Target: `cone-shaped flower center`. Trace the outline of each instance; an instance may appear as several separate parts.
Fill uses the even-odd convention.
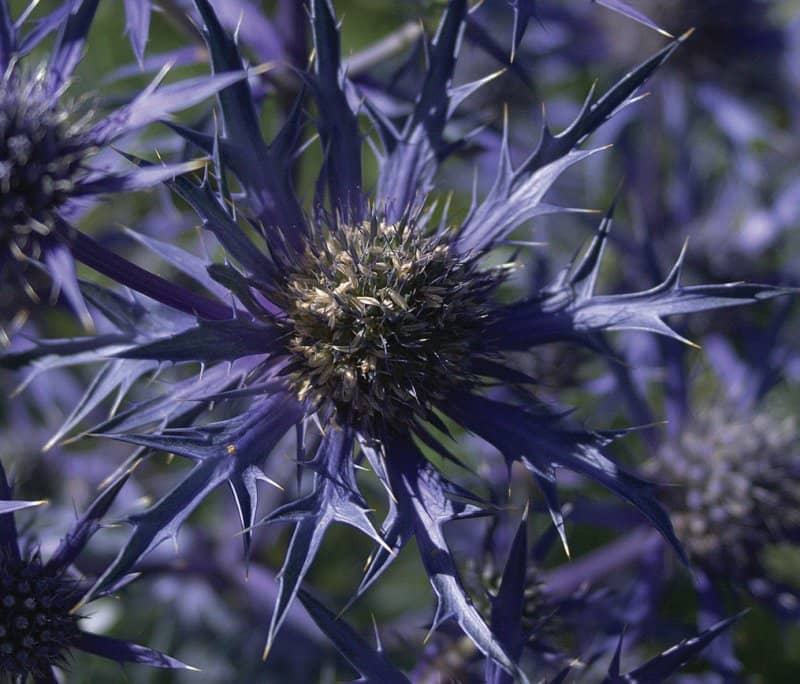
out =
[[[83,163],[89,151],[85,138],[85,121],[72,121],[72,112],[58,104],[57,94],[48,89],[46,71],[42,69],[34,74],[20,74],[13,71],[2,78],[0,85],[0,248],[13,250],[16,254],[37,255],[37,236],[48,234],[52,226],[53,212],[67,200],[74,188],[75,180],[83,174]]]
[[[427,413],[429,407],[457,387],[474,381],[473,357],[480,352],[480,336],[490,312],[489,297],[501,278],[496,271],[480,270],[475,261],[456,257],[446,240],[421,235],[408,225],[388,225],[376,219],[351,226],[337,226],[325,230],[307,249],[287,280],[283,306],[288,315],[287,332],[289,350],[294,358],[292,381],[298,395],[320,404],[334,404],[340,419],[362,427],[382,424],[390,427]]]
[[[696,557],[714,563],[747,565],[766,545],[791,540],[800,530],[800,484],[797,479],[799,464],[797,427],[792,419],[780,421],[765,413],[756,414],[749,420],[735,419],[723,408],[717,408],[703,418],[698,418],[694,429],[686,431],[678,449],[671,449],[661,459],[659,479],[676,484],[671,510],[678,535]]]
[[[37,556],[28,561],[16,559],[7,555],[0,555],[0,681],[16,681],[30,675],[37,679],[46,675],[52,665],[59,664],[78,633],[77,623],[80,617],[69,612],[77,600],[74,583],[45,569]]]

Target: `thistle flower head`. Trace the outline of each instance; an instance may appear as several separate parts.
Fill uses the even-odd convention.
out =
[[[40,66],[30,74],[24,69],[7,70],[0,86],[0,246],[20,258],[26,255],[37,259],[42,255],[38,239],[52,233],[57,212],[71,196],[79,179],[86,174],[85,161],[94,149],[87,135],[88,127],[86,119],[79,116],[72,105],[61,100],[50,85],[47,69]]]
[[[143,189],[203,164],[195,162],[160,166],[144,173],[137,169],[116,173],[100,166],[90,167],[91,158],[116,140],[176,111],[201,101],[225,86],[244,77],[243,72],[212,78],[192,79],[158,88],[166,70],[132,100],[104,117],[92,117],[93,111],[82,112],[65,97],[73,74],[80,61],[99,0],[77,0],[64,4],[36,22],[34,29],[28,30],[29,18],[37,3],[32,3],[17,21],[13,20],[8,2],[0,2],[0,192],[0,277],[12,273],[33,301],[39,299],[20,265],[34,260],[51,276],[53,293],[62,292],[88,328],[92,320],[79,290],[73,256],[96,268],[107,262],[107,255],[69,223],[69,219],[104,194]],[[131,40],[141,48],[146,35],[150,8],[148,0],[126,2]],[[53,31],[58,33],[47,62],[33,68],[25,58],[42,39]]]
[[[797,540],[800,529],[800,485],[797,480],[800,469],[800,453],[796,421],[791,417],[781,420],[763,411],[745,419],[723,405],[698,416],[682,434],[678,444],[667,448],[659,466],[660,478],[678,485],[673,492],[672,518],[678,534],[695,557],[711,567],[742,568],[750,566],[766,545]]]
[[[285,288],[276,301],[287,314],[278,324],[286,329],[292,361],[291,385],[301,400],[310,398],[315,405],[333,404],[340,420],[364,427],[381,425],[391,429],[407,423],[416,415],[426,416],[431,406],[453,391],[468,388],[477,380],[470,364],[481,346],[481,336],[490,315],[490,296],[503,276],[498,270],[483,270],[475,261],[459,256],[444,238],[424,235],[406,223],[388,224],[376,217],[353,225],[335,225],[308,242],[303,253],[286,276]]]
[[[52,666],[63,664],[67,653],[79,636],[78,624],[80,616],[71,612],[80,595],[76,582],[58,571],[45,567],[38,553],[27,559],[3,552],[0,556],[0,681],[14,681],[29,675],[35,678],[45,678]]]
[[[434,629],[450,617],[497,668],[525,682],[518,665],[518,635],[509,635],[502,616],[488,624],[465,589],[443,528],[449,521],[487,513],[487,502],[447,478],[419,447],[423,443],[455,462],[460,458],[439,441],[431,426],[447,431],[442,416],[494,445],[510,468],[519,461],[533,474],[565,543],[555,472],[567,467],[597,481],[636,506],[682,554],[666,512],[657,503],[648,484],[619,467],[604,449],[618,435],[565,426],[560,416],[522,388],[528,406],[498,401],[481,393],[490,384],[530,385],[532,379],[514,367],[512,353],[559,340],[595,344],[601,331],[632,329],[679,337],[661,317],[747,303],[784,292],[778,288],[743,284],[682,286],[680,259],[664,282],[644,292],[597,296],[595,289],[611,219],[606,215],[584,256],[564,270],[550,286],[510,305],[493,296],[504,275],[483,260],[526,221],[557,210],[542,199],[562,172],[595,152],[575,148],[619,108],[630,103],[636,90],[684,40],[675,40],[594,101],[593,93],[571,126],[557,137],[545,129],[538,149],[515,168],[505,134],[496,177],[489,193],[456,222],[445,209],[437,229],[428,205],[438,164],[457,148],[446,125],[461,101],[487,81],[452,87],[455,63],[469,11],[467,0],[450,0],[428,51],[428,67],[412,110],[401,127],[347,79],[340,56],[338,25],[329,0],[309,2],[315,53],[312,70],[302,74],[317,105],[319,138],[324,154],[312,212],[304,209],[291,184],[306,109],[300,100],[275,140],[264,141],[248,81],[235,78],[218,94],[222,127],[213,133],[174,127],[215,159],[217,174],[199,185],[182,176],[170,182],[227,252],[225,262],[203,267],[176,247],[142,238],[218,300],[122,266],[105,273],[159,303],[132,302],[96,285],[84,290],[121,333],[114,336],[115,369],[84,404],[95,405],[117,386],[125,392],[135,377],[164,362],[201,362],[205,370],[152,401],[136,404],[104,425],[117,439],[188,458],[196,464],[183,482],[134,519],[128,543],[86,596],[99,596],[127,576],[142,557],[175,533],[209,493],[226,482],[236,498],[246,551],[257,526],[282,521],[294,525],[267,637],[266,656],[332,523],[350,524],[377,544],[355,599],[383,574],[403,546],[414,537],[437,600]],[[262,469],[274,448],[294,427],[302,471],[309,473],[310,489],[257,520],[259,480],[269,479]],[[219,74],[242,69],[236,40],[224,31],[209,0],[196,0],[213,67]],[[361,163],[364,140],[352,101],[363,101],[377,135],[378,176],[373,195],[366,195]],[[355,473],[359,461],[367,464],[389,494],[387,518],[377,530]],[[195,424],[206,408],[232,398],[244,399],[248,408],[220,422]],[[229,176],[238,184],[237,211],[232,213]],[[510,613],[520,591],[499,610]],[[155,167],[143,161],[140,172],[148,175]],[[24,355],[29,362],[47,346]],[[306,438],[315,425],[322,433]]]
[[[103,491],[79,519],[75,521],[50,558],[43,562],[38,551],[26,554],[23,547],[29,546],[28,540],[22,543],[13,517],[15,511],[43,503],[14,501],[4,468],[0,462],[0,497],[3,505],[0,511],[0,681],[12,683],[25,682],[30,676],[35,682],[55,681],[53,667],[64,665],[71,649],[81,650],[122,663],[135,662],[162,668],[187,668],[185,664],[162,653],[115,638],[85,632],[79,627],[83,616],[77,611],[86,586],[73,577],[72,564],[101,526],[99,520],[109,509],[128,477],[129,471]]]

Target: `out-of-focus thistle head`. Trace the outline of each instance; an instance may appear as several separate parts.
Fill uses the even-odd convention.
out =
[[[0,220],[2,227],[0,246],[21,261],[28,255],[35,259],[41,258],[40,238],[49,235],[54,228],[57,212],[75,191],[76,184],[88,172],[84,162],[93,150],[87,136],[88,128],[86,120],[77,117],[70,104],[60,102],[59,94],[48,87],[48,69],[40,67],[31,74],[19,69],[7,70],[3,78],[0,94]]]
[[[735,574],[738,569],[744,570],[759,557],[766,546],[781,543],[796,543],[800,536],[800,440],[795,419],[790,416],[781,420],[766,412],[743,416],[722,404],[695,416],[681,435],[677,444],[667,446],[659,462],[659,481],[677,484],[669,507],[677,533],[692,556],[706,565]]]
[[[184,663],[156,651],[125,641],[83,631],[79,623],[87,617],[75,609],[88,584],[73,567],[74,561],[100,526],[100,518],[106,514],[128,476],[123,476],[103,492],[69,530],[49,559],[45,562],[30,540],[19,535],[13,517],[14,511],[46,503],[13,500],[4,469],[0,463],[0,587],[0,681],[12,683],[25,682],[30,678],[35,682],[56,682],[53,667],[62,668],[67,665],[70,651],[77,649],[122,663],[133,662],[161,668],[188,668]]]
[[[211,491],[227,482],[237,502],[246,550],[257,525],[285,522],[295,527],[279,578],[279,592],[268,633],[266,655],[332,523],[350,524],[377,544],[355,598],[366,592],[413,537],[438,602],[432,628],[452,618],[499,672],[526,681],[517,663],[519,651],[500,624],[488,624],[466,592],[443,529],[452,520],[490,514],[492,507],[436,468],[426,449],[458,462],[451,444],[440,441],[450,422],[481,437],[501,453],[509,470],[519,461],[531,472],[566,545],[555,472],[565,467],[593,479],[638,508],[684,557],[665,511],[657,504],[649,484],[619,467],[605,449],[621,433],[597,432],[569,425],[528,390],[534,380],[512,365],[511,354],[560,340],[598,348],[601,331],[637,329],[679,338],[661,317],[753,302],[784,292],[780,288],[742,284],[684,286],[680,281],[682,255],[664,282],[646,291],[616,295],[596,295],[598,274],[612,219],[606,215],[588,249],[545,288],[509,305],[494,295],[508,269],[490,266],[488,257],[525,221],[562,210],[542,202],[545,194],[562,172],[598,150],[578,150],[578,145],[618,109],[632,102],[638,88],[684,40],[676,39],[596,99],[593,91],[571,127],[556,136],[544,128],[537,149],[515,167],[506,136],[493,186],[459,221],[432,198],[437,168],[459,145],[447,127],[459,104],[487,80],[453,86],[453,73],[469,9],[466,0],[449,0],[434,38],[427,43],[428,65],[411,113],[397,121],[348,80],[341,61],[338,28],[331,2],[315,0],[309,6],[315,49],[312,69],[301,74],[306,87],[279,134],[269,142],[263,139],[248,82],[239,80],[219,91],[219,125],[209,131],[172,126],[215,161],[217,174],[198,185],[183,176],[170,182],[226,251],[225,261],[210,264],[173,246],[144,236],[139,238],[205,289],[202,294],[152,275],[117,257],[107,259],[102,272],[157,302],[132,299],[91,284],[83,291],[117,330],[111,335],[47,345],[4,357],[8,366],[46,357],[56,364],[79,350],[76,361],[102,357],[108,364],[68,421],[72,428],[102,399],[164,363],[201,363],[204,370],[179,382],[166,393],[130,407],[98,428],[121,440],[188,458],[196,465],[173,490],[131,521],[132,534],[114,562],[85,597],[89,599],[124,578],[142,557],[176,532]],[[311,476],[299,495],[257,521],[258,487],[270,452],[294,428],[299,470]],[[312,96],[323,161],[311,212],[302,208],[291,179]],[[196,0],[215,72],[242,72],[242,59],[234,39],[223,30],[208,0]],[[355,472],[366,465],[388,493],[388,513],[380,530],[375,528]],[[374,191],[367,188],[360,160],[366,138],[372,142],[379,166]],[[231,400],[246,407],[227,419],[197,425],[206,408]],[[497,384],[520,388],[520,403],[489,398],[483,390]],[[371,123],[371,136],[360,131],[365,118]],[[142,161],[142,173],[156,168]]]
[[[784,392],[790,388],[782,369],[790,353],[781,342],[782,328],[788,329],[786,313],[791,303],[783,311],[781,306],[765,330],[748,329],[743,352],[734,348],[723,335],[707,335],[702,341],[715,375],[701,375],[702,382],[690,383],[688,359],[677,345],[658,345],[658,364],[666,368],[670,379],[664,402],[670,419],[660,439],[654,435],[651,440],[653,457],[644,468],[645,475],[662,484],[663,497],[675,528],[693,564],[692,577],[699,608],[698,625],[727,616],[732,602],[739,607],[751,605],[753,599],[777,617],[795,622],[800,614],[800,600],[793,582],[788,581],[775,559],[785,553],[794,553],[800,540],[800,454],[796,416],[787,414]],[[650,570],[637,574],[645,610],[629,622],[644,625],[655,616],[664,597],[660,588],[671,572],[660,551],[650,556],[640,544],[636,553]],[[743,671],[732,637],[723,634],[709,653],[709,662],[719,676],[732,677]],[[642,395],[633,390],[628,399]],[[651,422],[645,412],[642,422]]]
[[[87,37],[100,0],[70,0],[28,27],[29,19],[39,2],[33,2],[15,22],[12,18],[8,0],[0,0],[0,274],[6,286],[21,284],[33,301],[39,297],[26,279],[25,267],[32,263],[44,267],[52,279],[54,294],[61,290],[87,326],[90,322],[88,311],[79,290],[71,251],[81,252],[78,258],[90,263],[101,260],[90,241],[69,223],[103,194],[147,188],[179,173],[198,168],[198,162],[160,166],[146,171],[135,168],[119,173],[92,162],[92,158],[119,138],[202,100],[245,75],[241,73],[212,78],[192,79],[159,88],[166,70],[127,104],[102,117],[89,102],[100,97],[84,96],[79,104],[68,95],[73,73],[83,57]],[[28,54],[53,31],[57,36],[48,60],[29,64]],[[130,16],[149,11],[149,0],[125,2]],[[129,23],[129,34],[136,45],[140,42],[147,25]]]
[[[79,597],[77,583],[68,577],[46,570],[38,554],[24,558],[4,553],[0,558],[0,638],[0,671],[10,682],[30,675],[39,680],[43,679],[53,666],[63,665],[66,653],[79,637],[78,621],[81,617],[70,612]]]

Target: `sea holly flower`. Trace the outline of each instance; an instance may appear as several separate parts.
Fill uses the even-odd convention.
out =
[[[797,483],[800,472],[800,436],[795,415],[788,415],[771,401],[771,390],[777,391],[774,361],[781,354],[774,340],[764,350],[764,338],[773,338],[775,330],[753,341],[754,359],[741,358],[723,338],[712,336],[706,342],[718,376],[716,401],[710,407],[690,392],[682,398],[675,392],[667,400],[684,405],[671,411],[678,419],[661,444],[655,459],[647,465],[652,474],[676,485],[665,492],[676,525],[695,565],[694,583],[703,613],[700,624],[715,619],[724,609],[724,597],[733,587],[741,606],[754,599],[782,620],[796,621],[800,616],[800,596],[795,588],[777,575],[770,563],[769,551],[779,548],[796,548],[800,541],[800,490]],[[711,662],[722,674],[740,670],[730,639],[723,639],[712,652]]]
[[[458,462],[452,448],[440,440],[450,421],[483,438],[501,452],[509,468],[519,461],[532,473],[566,545],[555,471],[566,467],[593,479],[636,506],[683,557],[666,513],[656,502],[649,484],[619,467],[606,449],[622,433],[598,432],[575,426],[523,388],[524,404],[496,401],[483,392],[491,384],[526,387],[533,380],[512,365],[505,353],[566,340],[596,348],[600,331],[636,329],[677,337],[662,317],[758,301],[784,292],[776,287],[742,284],[684,286],[680,281],[682,255],[665,281],[652,289],[630,294],[596,295],[595,290],[611,218],[606,216],[583,258],[568,266],[550,286],[521,301],[505,305],[498,296],[511,265],[491,266],[487,259],[524,221],[560,210],[543,202],[544,195],[562,172],[597,151],[576,147],[618,109],[631,102],[638,87],[682,42],[675,40],[596,100],[593,92],[573,124],[558,136],[545,129],[537,150],[515,168],[505,139],[493,189],[460,222],[431,207],[437,167],[457,146],[446,126],[458,104],[486,81],[453,87],[452,79],[468,8],[465,0],[450,0],[428,50],[429,62],[412,114],[398,123],[348,81],[341,64],[338,29],[330,2],[317,0],[310,4],[315,53],[313,70],[302,75],[317,104],[317,127],[324,157],[312,212],[305,212],[292,187],[292,168],[305,115],[301,100],[273,142],[263,140],[248,83],[243,79],[219,91],[220,127],[214,133],[174,127],[215,160],[217,177],[198,185],[183,177],[170,182],[227,252],[227,261],[199,269],[198,260],[172,246],[163,256],[198,283],[213,279],[206,296],[159,279],[153,283],[118,261],[101,265],[104,273],[169,307],[197,317],[180,330],[149,327],[144,341],[134,321],[150,319],[149,302],[131,303],[94,285],[89,288],[111,323],[125,333],[124,337],[40,343],[27,359],[86,352],[84,360],[105,358],[112,343],[117,385],[136,364],[201,363],[205,371],[169,392],[131,407],[101,428],[117,439],[191,459],[195,466],[172,490],[147,510],[132,517],[129,541],[84,599],[91,599],[125,577],[157,545],[173,536],[209,493],[226,482],[236,498],[247,549],[255,526],[283,522],[294,526],[267,637],[266,656],[330,525],[340,521],[364,533],[377,544],[357,597],[376,581],[413,537],[438,602],[433,627],[452,617],[485,656],[520,680],[526,680],[508,646],[482,616],[466,592],[444,532],[446,522],[491,513],[485,502],[438,470],[426,455],[428,449]],[[311,474],[310,489],[257,521],[258,481],[266,479],[264,464],[281,439],[293,428],[297,435],[299,470]],[[242,72],[242,58],[206,0],[197,0],[215,72]],[[375,529],[355,472],[364,462],[388,491],[388,513],[380,531]],[[377,131],[378,178],[374,194],[367,195],[360,157],[364,140],[355,106],[362,105]],[[201,424],[202,408],[229,399],[246,406],[232,417]],[[203,380],[216,371],[231,385],[211,388]],[[96,401],[110,392],[108,382],[88,394],[86,401]],[[240,193],[230,193],[231,175]]]
[[[39,551],[32,548],[30,540],[19,535],[12,512],[40,502],[13,501],[4,469],[0,463],[0,498],[5,499],[0,507],[0,636],[0,680],[21,683],[31,680],[37,684],[57,682],[54,668],[66,667],[71,650],[80,650],[121,663],[129,662],[170,669],[194,669],[162,653],[133,643],[82,630],[81,624],[87,617],[74,610],[87,584],[73,569],[73,563],[91,538],[101,526],[100,520],[106,513],[127,479],[127,475],[120,478],[101,493],[87,510],[72,526],[49,559],[43,560]],[[130,582],[128,578],[117,587]]]
[[[791,381],[781,374],[789,352],[780,340],[787,321],[788,305],[764,331],[745,330],[744,356],[719,334],[701,339],[713,370],[698,377],[697,368],[691,367],[682,347],[670,343],[656,346],[646,339],[628,349],[627,363],[615,379],[628,407],[635,407],[651,389],[648,377],[626,370],[637,365],[664,367],[669,379],[664,397],[669,422],[660,430],[650,429],[647,435],[651,456],[641,469],[647,477],[665,484],[660,493],[693,566],[692,578],[698,601],[698,626],[702,629],[722,618],[728,611],[758,604],[779,620],[795,624],[800,616],[800,594],[775,561],[777,553],[796,553],[800,541],[798,433],[796,417],[787,413],[780,396],[791,389]],[[637,530],[620,540],[616,548],[599,549],[594,564],[582,557],[568,586],[585,581],[597,581],[637,562],[641,564],[635,575],[637,604],[624,612],[632,640],[649,636],[659,624],[662,601],[675,576],[674,565],[665,561],[665,547],[654,534]],[[705,655],[715,672],[724,677],[737,677],[743,668],[758,667],[751,661],[740,663],[730,634],[719,637]],[[636,522],[613,514],[593,518],[607,521],[618,529],[632,526]]]
[[[86,102],[70,100],[68,92],[73,73],[83,55],[86,39],[100,0],[71,0],[26,31],[28,17],[36,2],[14,22],[8,0],[0,1],[0,255],[0,274],[22,283],[32,298],[37,296],[24,277],[25,265],[46,266],[56,291],[62,291],[87,326],[90,322],[88,312],[77,285],[71,245],[84,261],[103,262],[102,249],[77,231],[70,220],[89,201],[104,194],[146,188],[199,166],[197,161],[118,173],[91,163],[96,154],[122,137],[174,112],[197,103],[244,76],[243,72],[208,78],[190,79],[159,88],[165,70],[131,102],[101,118]],[[26,58],[45,36],[56,31],[55,43],[47,63],[32,63]]]
[[[800,454],[798,450],[799,430],[793,415],[780,419],[768,412],[758,411],[744,417],[732,407],[720,404],[702,412],[698,410],[674,442],[666,444],[658,463],[660,481],[684,485],[672,492],[672,519],[689,553],[703,566],[730,577],[749,573],[762,555],[764,547],[777,541],[796,542],[800,540]]]

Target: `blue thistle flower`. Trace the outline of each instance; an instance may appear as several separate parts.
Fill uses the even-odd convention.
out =
[[[648,436],[653,456],[642,469],[648,477],[665,485],[662,490],[673,523],[693,564],[692,579],[698,602],[697,624],[701,629],[722,618],[732,605],[737,609],[757,603],[781,620],[796,622],[800,614],[800,596],[790,582],[783,581],[770,562],[770,553],[778,548],[796,549],[799,541],[798,434],[796,419],[768,394],[781,391],[776,385],[785,381],[778,370],[786,363],[786,350],[780,343],[780,330],[787,323],[786,310],[776,315],[766,331],[746,334],[748,358],[741,358],[721,336],[711,335],[702,341],[717,378],[704,376],[695,389],[690,387],[688,359],[675,344],[652,346],[656,362],[669,372],[664,405],[671,419],[663,432],[651,431]],[[625,549],[619,548],[606,568],[591,580],[640,559],[645,570],[638,572],[635,580],[641,600],[626,615],[634,630],[651,633],[664,595],[665,583],[674,578],[671,564],[663,562],[664,546],[651,534]],[[705,655],[716,674],[733,679],[753,662],[739,662],[731,635],[722,635]],[[618,385],[630,406],[643,401],[645,387],[630,377]],[[584,573],[576,573],[578,581],[588,580],[592,570],[587,566]],[[632,542],[641,534],[639,530],[628,537]]]
[[[14,23],[7,0],[0,1],[0,276],[13,275],[22,283],[32,300],[38,297],[25,279],[24,266],[30,263],[45,264],[57,291],[62,291],[87,326],[92,322],[79,290],[70,248],[77,242],[87,261],[101,249],[71,225],[70,220],[86,202],[103,194],[147,188],[177,174],[198,168],[198,162],[167,165],[145,170],[134,168],[125,174],[112,172],[91,164],[92,157],[118,139],[180,109],[196,104],[245,74],[228,74],[213,78],[190,79],[163,87],[157,87],[167,72],[162,72],[151,85],[127,104],[99,120],[88,106],[70,101],[66,96],[74,70],[80,61],[99,0],[71,0],[38,22],[32,30],[22,33],[36,2]],[[47,64],[30,64],[24,59],[43,38],[56,30],[58,34]],[[128,8],[143,3],[127,1]]]
[[[790,416],[782,420],[763,410],[743,418],[733,408],[718,405],[705,412],[696,412],[675,443],[667,444],[659,459],[657,479],[681,485],[675,492],[670,510],[680,537],[693,557],[731,577],[747,570],[770,543],[797,542],[800,529],[800,460],[798,450],[800,437],[795,420]]]
[[[34,236],[48,234],[54,223],[54,214],[67,200],[74,191],[77,179],[86,173],[85,158],[92,150],[85,140],[86,128],[81,121],[69,122],[70,113],[63,108],[57,108],[48,93],[46,70],[40,68],[33,74],[11,72],[4,79],[0,104],[3,149],[0,167],[0,185],[2,189],[2,207],[0,213],[3,224],[10,227],[10,234],[3,236],[9,250],[21,260],[26,253],[36,258],[41,256],[41,250]]]
[[[428,200],[437,167],[458,145],[446,138],[446,125],[458,104],[486,80],[453,88],[452,78],[467,13],[466,0],[450,0],[429,51],[429,64],[412,112],[400,127],[349,82],[341,66],[338,32],[331,3],[317,0],[310,4],[316,58],[313,72],[301,74],[318,106],[317,127],[324,154],[312,215],[304,212],[290,181],[304,115],[300,100],[279,135],[268,144],[262,137],[248,84],[243,79],[219,91],[222,129],[210,133],[173,125],[186,139],[215,158],[219,182],[196,185],[185,177],[169,181],[223,246],[231,260],[203,268],[193,256],[149,240],[165,257],[214,296],[208,297],[155,278],[118,260],[105,264],[102,272],[158,301],[158,305],[123,298],[93,285],[84,290],[120,334],[47,344],[4,358],[7,365],[82,353],[80,360],[115,356],[82,403],[93,404],[160,363],[199,362],[210,369],[175,386],[176,390],[133,406],[98,428],[116,439],[189,458],[195,465],[176,487],[149,509],[131,518],[131,537],[112,564],[85,597],[86,601],[116,585],[154,547],[174,535],[210,492],[227,482],[237,501],[246,551],[255,526],[283,522],[295,526],[279,580],[279,594],[267,637],[266,656],[330,525],[337,521],[355,527],[377,544],[356,598],[381,576],[401,549],[414,537],[437,599],[433,628],[452,617],[485,656],[524,682],[513,651],[479,613],[464,588],[443,529],[451,520],[487,514],[487,503],[449,479],[425,456],[426,448],[458,462],[451,448],[438,441],[436,430],[449,434],[443,416],[494,445],[510,467],[519,460],[533,474],[566,546],[555,471],[565,467],[590,477],[636,506],[684,557],[671,525],[646,482],[620,468],[605,450],[620,435],[575,428],[525,390],[525,406],[493,400],[482,392],[489,384],[528,385],[532,380],[506,362],[506,353],[566,340],[600,349],[598,333],[608,330],[645,330],[681,339],[662,317],[754,302],[783,293],[781,288],[744,284],[685,286],[680,283],[682,255],[665,281],[650,290],[622,295],[594,294],[611,219],[607,215],[583,258],[567,267],[550,286],[521,301],[504,305],[495,295],[510,267],[490,267],[485,258],[526,220],[559,210],[541,201],[561,172],[597,151],[575,148],[618,109],[630,103],[638,87],[677,49],[682,39],[675,40],[596,100],[592,92],[574,124],[557,136],[545,128],[538,149],[515,169],[505,138],[494,186],[454,229],[445,211],[437,226]],[[267,479],[262,465],[281,439],[293,427],[297,434],[299,470],[312,473],[311,490],[257,521],[258,481]],[[206,0],[196,0],[216,73],[242,72],[242,57]],[[363,139],[353,102],[362,102],[380,137],[379,175],[374,195],[365,194],[361,157]],[[365,461],[390,494],[385,523],[376,531],[356,478],[356,466]],[[229,419],[198,425],[205,408],[225,400],[245,401],[246,408]],[[227,186],[232,175],[242,191],[235,201]],[[154,167],[140,161],[143,174]]]
[[[681,419],[664,441],[655,460],[649,466],[659,479],[679,485],[668,491],[676,526],[682,528],[687,547],[700,568],[713,579],[738,584],[773,606],[779,614],[800,615],[797,594],[774,580],[764,563],[764,553],[769,546],[800,543],[800,490],[796,481],[800,470],[800,434],[795,417],[769,403],[769,392],[780,378],[774,375],[775,359],[784,352],[773,342],[765,354],[756,340],[752,340],[757,357],[751,361],[743,360],[719,337],[710,337],[707,344],[724,390],[711,407],[703,404],[699,398],[688,394],[682,411],[673,410]],[[784,321],[780,316],[776,323],[779,328]],[[765,337],[776,335],[773,329]],[[681,401],[672,395],[671,402]]]
[[[100,518],[105,515],[128,476],[119,479],[106,489],[73,525],[50,558],[44,562],[38,550],[30,551],[30,541],[21,542],[13,517],[13,511],[45,502],[24,502],[11,500],[11,491],[3,467],[0,463],[0,495],[3,499],[0,515],[0,681],[23,682],[30,677],[37,682],[55,682],[54,668],[64,668],[71,650],[82,650],[120,663],[133,662],[160,668],[193,669],[183,663],[162,653],[122,640],[83,631],[79,624],[86,618],[74,609],[87,586],[72,569],[72,564],[101,525]]]

